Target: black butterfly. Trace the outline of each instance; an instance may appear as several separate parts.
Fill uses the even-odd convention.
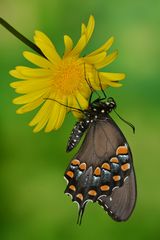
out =
[[[102,99],[98,99],[89,104],[89,108],[83,111],[84,117],[81,121],[77,122],[70,136],[67,147],[67,151],[71,151],[77,144],[86,130],[85,138],[78,152],[71,161],[65,172],[65,177],[68,183],[65,193],[71,196],[73,201],[77,202],[79,206],[79,211],[77,223],[81,223],[82,218],[85,207],[89,201],[98,202],[111,217],[116,221],[124,221],[129,218],[134,208],[136,200],[136,182],[131,151],[126,139],[119,128],[110,116],[109,113],[116,108],[116,104],[113,98],[109,98],[105,103]]]

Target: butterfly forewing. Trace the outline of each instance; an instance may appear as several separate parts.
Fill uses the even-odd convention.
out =
[[[80,149],[74,158],[70,163],[65,173],[65,177],[68,179],[68,184],[65,192],[71,195],[73,201],[77,201],[80,207],[80,211],[84,207],[87,201],[92,200],[93,202],[98,201],[111,216],[116,220],[125,220],[131,214],[136,198],[136,189],[133,170],[132,156],[127,142],[123,134],[113,120],[109,116],[105,119],[96,121],[92,124],[90,126]],[[132,200],[132,204],[127,205],[127,201]]]

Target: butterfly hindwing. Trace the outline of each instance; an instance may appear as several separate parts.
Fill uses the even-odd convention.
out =
[[[86,202],[90,200],[94,202],[97,201],[103,206],[105,210],[109,212],[112,217],[116,220],[125,220],[125,219],[133,209],[136,198],[136,190],[133,169],[132,156],[127,142],[121,131],[112,119],[109,117],[106,119],[98,120],[91,124],[87,132],[84,140],[78,152],[70,163],[65,173],[68,183],[65,193],[72,195],[72,200],[77,202],[80,207],[80,211],[84,209]],[[122,203],[126,199],[122,199],[123,193],[129,201],[131,197],[133,204],[131,204],[127,214],[127,210]],[[110,197],[114,200],[110,204]],[[115,209],[115,216],[111,214]],[[123,207],[123,210],[118,210]]]
[[[123,134],[119,128],[116,124],[111,118],[107,122],[111,124],[109,128],[108,127],[104,127],[104,131],[106,131],[106,134],[113,137],[109,137],[111,142],[116,146],[117,144],[120,146],[127,146],[127,151],[128,151],[127,155],[125,152],[125,148],[121,147],[118,147],[116,151],[116,156],[119,160],[121,162],[121,166],[123,182],[122,186],[113,188],[112,191],[111,195],[104,195],[98,198],[98,203],[104,207],[104,208],[112,218],[116,221],[124,221],[128,219],[132,212],[134,208],[136,200],[137,193],[136,190],[136,180],[134,170],[133,162],[132,158],[132,154],[127,142]],[[124,175],[124,172],[126,172],[126,175]],[[127,167],[129,167],[128,171]]]
[[[115,189],[110,196],[101,196],[98,200],[99,204],[103,206],[104,210],[116,221],[126,221],[130,216],[134,208],[136,199],[136,187],[135,178],[134,169],[132,168],[130,175],[127,177],[122,187]]]

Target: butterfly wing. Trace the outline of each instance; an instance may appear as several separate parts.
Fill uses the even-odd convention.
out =
[[[113,193],[109,196],[101,196],[98,200],[99,204],[103,206],[104,210],[116,221],[125,221],[129,218],[133,211],[135,205],[136,199],[136,183],[135,178],[134,169],[132,169],[130,174],[128,178],[125,181],[122,187],[119,188],[112,192]]]
[[[74,158],[70,163],[65,173],[65,178],[68,180],[68,184],[65,193],[72,195],[72,201],[76,201],[79,205],[79,215],[83,213],[85,205],[88,201],[99,202],[112,217],[115,220],[125,220],[131,213],[136,200],[136,189],[131,150],[123,134],[119,128],[112,119],[108,115],[108,119],[98,120],[91,124],[80,149]],[[124,199],[126,203],[132,199],[133,204],[128,205],[123,204]],[[126,198],[121,196],[125,194]],[[113,201],[109,201],[112,197]],[[129,208],[127,216],[127,208]],[[121,197],[121,202],[119,199]]]

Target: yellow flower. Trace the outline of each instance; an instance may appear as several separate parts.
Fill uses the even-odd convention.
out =
[[[20,104],[24,105],[17,110],[17,114],[22,114],[33,110],[40,107],[38,112],[29,124],[31,126],[35,126],[33,132],[37,132],[45,127],[45,132],[58,129],[62,124],[67,112],[72,111],[78,118],[78,113],[71,108],[68,107],[85,109],[88,107],[88,99],[91,93],[91,89],[86,81],[88,81],[94,90],[100,90],[100,81],[103,88],[108,86],[117,87],[122,85],[117,81],[124,79],[125,75],[122,73],[98,72],[99,69],[105,67],[116,59],[117,55],[117,50],[110,54],[107,54],[108,49],[110,48],[114,40],[113,36],[104,44],[99,48],[86,56],[79,56],[84,49],[90,39],[94,29],[95,22],[93,16],[90,16],[88,25],[82,24],[80,38],[74,48],[73,45],[73,40],[67,35],[64,36],[64,41],[65,49],[64,54],[61,58],[55,47],[49,38],[43,33],[39,31],[35,31],[34,41],[36,45],[41,50],[45,57],[26,51],[23,53],[24,57],[32,63],[38,66],[37,68],[31,68],[22,66],[18,66],[13,70],[9,71],[12,76],[22,80],[11,83],[11,87],[15,88],[16,93],[23,94],[22,96],[18,97],[13,100],[13,104]],[[63,106],[61,103],[69,107]]]

